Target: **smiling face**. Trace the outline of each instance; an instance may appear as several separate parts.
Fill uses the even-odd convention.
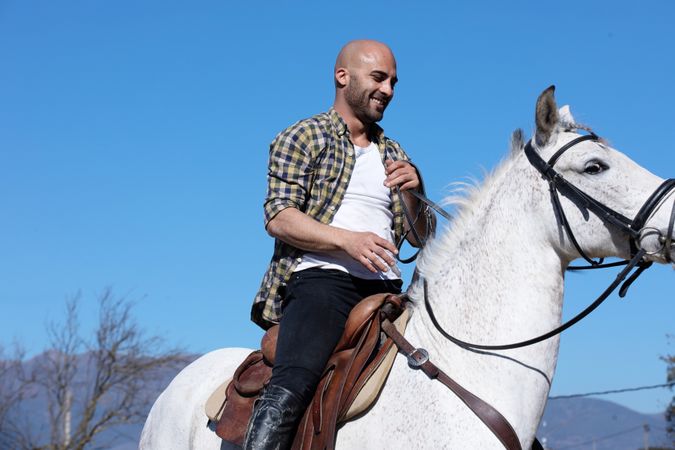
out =
[[[390,49],[383,44],[373,41],[354,41],[343,48],[338,57],[335,70],[336,96],[336,108],[338,104],[342,109],[342,113],[352,116],[366,126],[382,119],[384,111],[393,97],[395,85],[397,81],[396,64],[394,57]]]

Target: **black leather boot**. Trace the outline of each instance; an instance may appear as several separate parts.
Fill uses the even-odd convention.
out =
[[[268,385],[256,403],[245,435],[244,450],[287,450],[292,444],[297,425],[305,410],[305,406],[300,397],[281,386]]]

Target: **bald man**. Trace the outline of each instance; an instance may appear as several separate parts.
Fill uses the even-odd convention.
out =
[[[402,202],[416,215],[415,229],[420,236],[428,235],[433,227],[433,217],[427,207],[419,207],[409,190],[423,190],[420,176],[399,144],[386,136],[377,124],[392,99],[397,79],[396,61],[392,52],[385,44],[370,40],[351,41],[341,49],[334,68],[335,100],[329,111],[298,122],[279,134],[270,146],[267,196],[264,206],[266,231],[275,238],[274,254],[252,308],[252,320],[264,328],[280,323],[275,364],[271,380],[255,407],[246,435],[245,449],[284,449],[290,447],[296,426],[312,397],[326,363],[341,335],[350,310],[363,298],[376,293],[400,293],[402,283],[396,262],[397,244],[406,238],[409,225],[404,219]],[[419,246],[415,239],[408,238],[412,245]]]

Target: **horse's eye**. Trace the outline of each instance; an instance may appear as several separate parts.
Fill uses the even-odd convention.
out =
[[[595,175],[600,173],[606,170],[608,167],[604,164],[598,161],[590,161],[586,166],[584,170],[585,174]]]

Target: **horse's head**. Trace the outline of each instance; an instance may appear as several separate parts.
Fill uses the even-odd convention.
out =
[[[558,110],[554,97],[554,87],[550,86],[540,95],[536,107],[536,136],[524,147],[528,158],[558,195],[552,194],[551,199],[557,222],[552,238],[571,259],[581,256],[596,257],[615,256],[627,259],[642,248],[647,252],[646,259],[662,262],[671,262],[675,255],[673,232],[675,179],[666,181],[646,170],[596,136],[586,127],[576,124],[567,105]]]

